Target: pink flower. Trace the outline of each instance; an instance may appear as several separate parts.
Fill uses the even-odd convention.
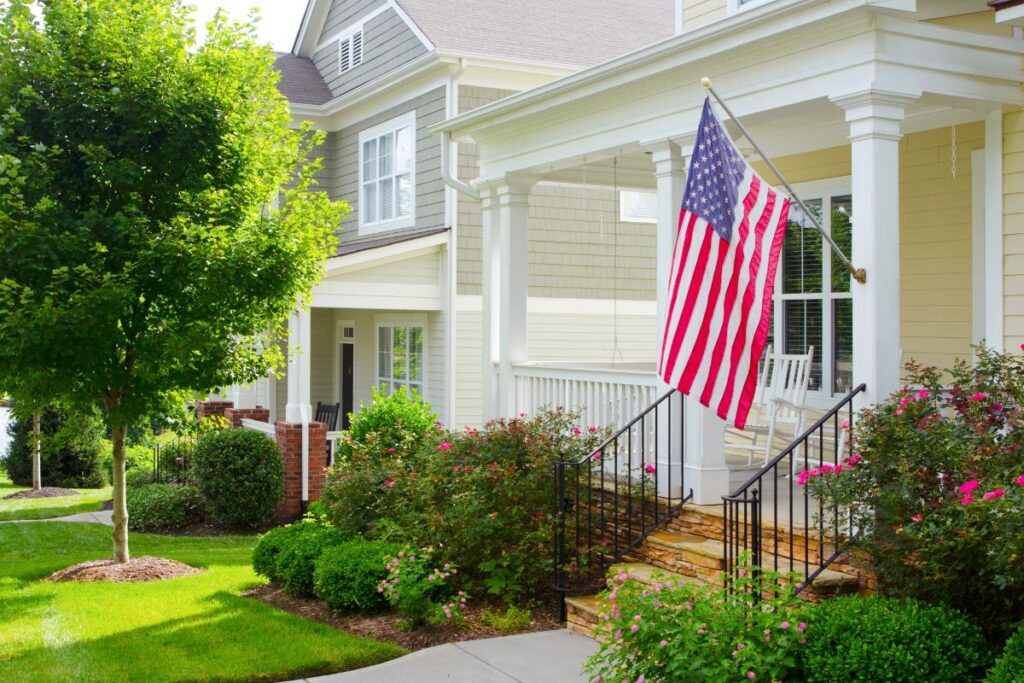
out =
[[[594,426],[589,426],[588,428],[588,432],[591,433],[595,433],[598,431],[598,427]]]
[[[850,427],[850,423],[848,419],[843,419],[841,422],[841,429],[848,430]]]
[[[453,471],[458,472],[462,470],[461,466],[457,465],[456,465],[452,467],[452,468]]]
[[[918,513],[912,516],[911,518],[913,522],[918,523],[916,522],[921,522],[923,518],[923,514]]]
[[[983,392],[978,392],[974,394],[973,393],[972,399],[976,401],[982,401],[986,399],[987,398],[987,394]]]
[[[397,450],[393,447],[387,449],[387,453],[390,454],[394,454],[396,451]]]
[[[927,390],[920,390],[917,395],[919,399],[926,399],[930,396],[930,392]]]
[[[639,627],[640,628],[638,624],[632,624],[630,628],[631,632],[635,632],[639,631]]]
[[[801,633],[803,633],[806,629],[807,625],[803,622],[799,622],[797,627],[797,631]]]
[[[1004,496],[1006,492],[1002,489],[995,489],[985,493],[983,496],[983,500],[993,500]]]
[[[578,436],[582,434],[582,431],[577,427],[573,429],[573,434],[577,436]]]
[[[389,488],[393,487],[396,483],[392,480],[386,480],[384,483],[385,486]]]
[[[970,480],[957,488],[958,491],[966,496],[970,496],[973,490],[979,486],[979,482],[976,480]]]
[[[973,501],[973,496],[969,495],[966,495],[960,499],[960,503],[964,505],[969,505],[974,502]]]
[[[438,450],[440,450],[445,451],[450,449],[451,448],[451,444],[447,441],[443,442],[438,446]]]
[[[668,644],[669,643],[665,640],[661,640],[659,643],[659,647],[666,647]]]
[[[820,468],[821,473],[829,473],[834,471],[836,469],[830,464],[823,464]]]
[[[781,630],[782,629],[788,629],[791,623],[787,621],[783,621],[780,625]]]
[[[861,457],[855,453],[849,457],[846,461],[847,466],[851,467],[856,465],[861,461]]]
[[[750,680],[755,680],[756,676],[755,672],[751,671],[747,671],[747,678]]]
[[[595,452],[591,457],[591,459],[596,461],[601,459],[601,453],[599,452]]]
[[[1014,481],[1015,484],[1022,486],[1024,486],[1024,476],[1018,476]]]
[[[646,463],[643,468],[645,472],[649,474],[653,474],[654,473],[656,469],[655,465],[654,465],[650,463]]]

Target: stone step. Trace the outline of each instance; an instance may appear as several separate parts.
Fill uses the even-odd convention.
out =
[[[594,637],[594,629],[598,622],[598,618],[600,599],[596,596],[573,596],[565,598],[567,621],[567,628],[588,637]]]
[[[635,553],[636,557],[649,564],[670,571],[707,582],[716,582],[724,566],[724,550],[721,542],[691,534],[666,531],[656,532],[648,536]]]

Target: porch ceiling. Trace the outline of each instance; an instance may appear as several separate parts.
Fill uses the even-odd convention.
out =
[[[1021,102],[1021,41],[976,34],[917,21],[913,13],[881,8],[869,0],[836,0],[827,4],[802,0],[778,0],[594,68],[444,122],[434,129],[479,143],[481,179],[521,172],[546,179],[581,182],[585,165],[589,182],[609,184],[609,158],[617,157],[620,187],[652,187],[652,167],[644,152],[645,145],[667,138],[689,148],[704,96],[699,78],[710,75],[721,93],[770,155],[778,156],[845,144],[849,131],[842,111],[829,98],[871,89],[920,98],[907,109],[903,132],[915,131],[982,119],[987,111]]]

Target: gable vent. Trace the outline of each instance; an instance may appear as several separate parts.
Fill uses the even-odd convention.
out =
[[[360,65],[363,61],[363,32],[361,28],[350,35],[343,38],[339,39],[338,55],[339,73],[343,73],[356,66]]]

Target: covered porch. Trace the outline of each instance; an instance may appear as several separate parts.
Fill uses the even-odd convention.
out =
[[[1003,107],[1021,104],[1021,46],[1018,40],[920,21],[915,9],[851,0],[822,4],[779,0],[445,122],[435,130],[476,144],[480,155],[477,185],[483,200],[483,400],[485,416],[510,415],[548,405],[564,405],[619,429],[669,388],[657,384],[652,365],[599,367],[536,361],[529,357],[527,263],[530,195],[540,183],[581,184],[652,194],[657,222],[657,312],[650,334],[658,335],[666,308],[667,280],[686,171],[704,95],[699,79],[707,75],[855,264],[867,272],[866,284],[853,283],[797,210],[792,215],[775,300],[771,342],[778,353],[815,353],[806,406],[808,423],[860,383],[866,386],[855,407],[882,399],[899,386],[902,364],[911,358],[939,366],[969,355],[972,342],[1003,346],[1002,238]],[[687,473],[697,503],[719,504],[743,476],[729,450],[723,423],[695,402],[687,401],[675,420],[685,427],[685,443],[668,449]],[[778,182],[747,147],[748,157],[769,182]]]

